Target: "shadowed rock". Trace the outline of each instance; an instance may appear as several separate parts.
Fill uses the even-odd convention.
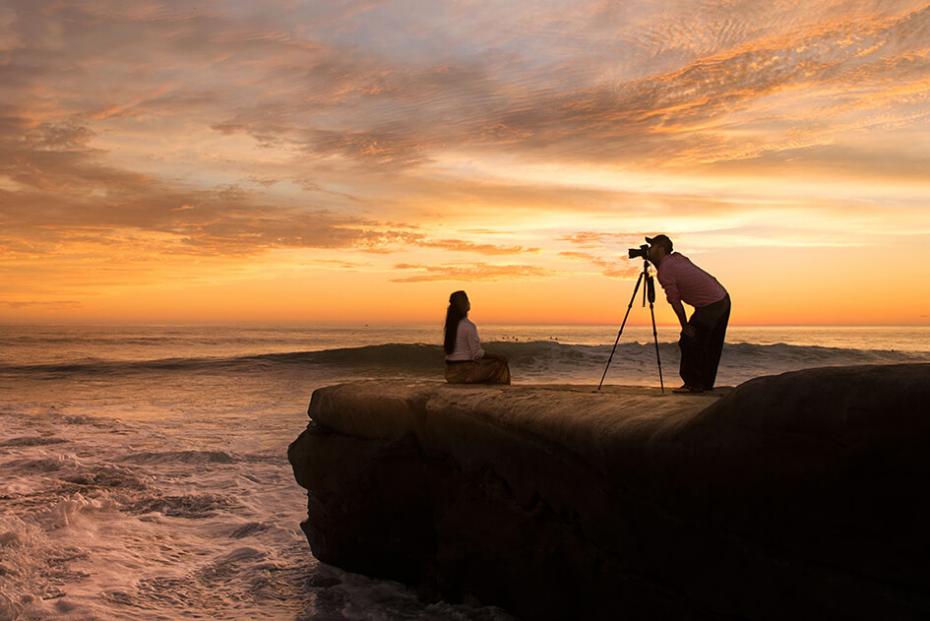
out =
[[[617,619],[806,618],[913,619],[930,616],[930,511],[923,497],[930,475],[930,365],[893,365],[814,369],[761,378],[709,395],[665,395],[648,388],[608,387],[601,393],[579,386],[453,386],[431,382],[375,381],[332,386],[313,392],[309,426],[288,449],[297,481],[308,490],[309,519],[302,524],[316,558],[349,570],[415,584],[425,597],[473,598],[531,619]]]

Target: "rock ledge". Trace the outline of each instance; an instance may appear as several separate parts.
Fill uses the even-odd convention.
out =
[[[662,395],[649,388],[556,386],[454,386],[433,382],[375,381],[336,385],[314,391],[309,408],[311,423],[287,451],[298,483],[308,489],[308,520],[302,523],[315,557],[345,569],[415,584],[424,596],[495,604],[527,619],[634,619],[799,618],[916,619],[930,616],[930,514],[924,491],[930,480],[930,365],[890,365],[815,369],[755,379],[733,389],[700,396]]]

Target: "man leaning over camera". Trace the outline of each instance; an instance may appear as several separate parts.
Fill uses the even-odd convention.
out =
[[[666,294],[668,301],[676,313],[682,328],[679,344],[681,351],[680,375],[685,384],[674,392],[687,392],[698,393],[707,390],[713,390],[724,341],[731,306],[728,292],[715,278],[695,265],[686,256],[674,251],[672,241],[665,234],[645,239],[650,245],[648,257],[658,269],[658,279]],[[691,318],[687,318],[682,302],[689,304],[695,308]]]

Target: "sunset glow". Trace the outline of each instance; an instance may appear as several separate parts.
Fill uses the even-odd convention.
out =
[[[719,278],[734,299],[733,324],[929,324],[930,311],[930,6],[925,2],[722,0],[714,2],[381,2],[376,0],[235,2],[73,1],[0,1],[0,322],[314,322],[367,323],[440,322],[449,291],[467,289],[477,323],[612,323],[622,317],[640,264],[626,260],[626,249],[664,231],[679,250]],[[656,310],[660,323],[676,322],[664,301]]]

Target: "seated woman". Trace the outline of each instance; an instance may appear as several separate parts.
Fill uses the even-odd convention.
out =
[[[490,384],[510,384],[511,380],[509,368],[506,358],[487,353],[481,348],[476,326],[467,317],[471,305],[465,291],[456,291],[450,295],[445,324],[444,348],[446,355],[446,366],[445,377],[448,383],[459,384],[483,383]]]

